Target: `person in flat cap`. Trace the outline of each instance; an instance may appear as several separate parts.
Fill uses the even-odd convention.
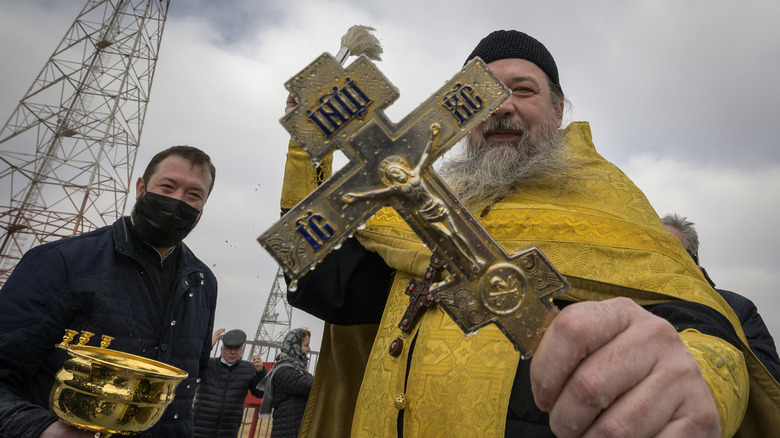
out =
[[[238,349],[239,347],[243,347],[246,340],[246,333],[239,329],[234,329],[226,332],[222,335],[223,351],[224,352],[224,347],[228,347],[231,349]],[[235,362],[235,360],[230,360],[225,358],[228,362]]]
[[[534,437],[616,436],[770,436],[780,427],[780,387],[749,349],[737,317],[710,286],[675,237],[668,233],[645,196],[626,175],[596,152],[588,122],[572,122],[562,129],[566,101],[557,65],[550,51],[539,40],[516,30],[497,30],[480,41],[465,61],[480,57],[512,93],[496,111],[466,137],[460,149],[448,154],[437,171],[508,254],[533,246],[539,248],[573,287],[553,301],[559,309],[530,360],[524,360],[497,326],[492,324],[466,336],[440,305],[426,309],[408,332],[398,326],[410,302],[406,289],[425,274],[431,254],[394,210],[386,207],[306,275],[287,296],[290,304],[326,321],[315,377],[300,437],[345,436],[419,437],[436,436]],[[317,186],[308,156],[294,141],[290,141],[281,206],[284,213]],[[287,112],[296,106],[295,99],[287,98]]]
[[[250,362],[242,359],[247,336],[245,332],[239,329],[234,329],[226,332],[224,328],[218,328],[212,336],[212,348],[222,339],[220,357],[214,357],[209,360],[207,371],[201,377],[193,406],[194,426],[194,438],[224,438],[237,436],[243,416],[244,405],[248,389],[255,397],[262,398],[262,392],[257,389],[257,384],[267,375],[267,369],[259,355],[253,355]]]

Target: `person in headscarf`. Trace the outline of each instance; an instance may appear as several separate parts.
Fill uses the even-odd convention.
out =
[[[271,434],[272,438],[298,437],[314,376],[307,371],[309,358],[311,332],[305,329],[298,328],[291,331],[286,335],[279,352],[276,356],[274,365],[269,373],[258,386],[264,391],[263,401],[260,412],[265,413],[272,411],[273,424]]]

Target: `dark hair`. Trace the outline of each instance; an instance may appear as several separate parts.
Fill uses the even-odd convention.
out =
[[[152,176],[157,170],[158,164],[168,157],[174,155],[179,156],[187,160],[193,165],[208,167],[212,178],[208,194],[210,195],[214,185],[216,171],[209,155],[196,147],[184,145],[176,145],[157,153],[151,160],[144,171],[142,178],[146,184]]]
[[[304,339],[308,336],[311,340],[311,332],[308,330],[304,328],[299,328],[299,332],[300,331],[302,335],[302,339]]]

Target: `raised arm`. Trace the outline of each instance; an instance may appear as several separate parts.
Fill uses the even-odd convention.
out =
[[[428,165],[431,155],[432,147],[435,141],[440,133],[440,126],[437,122],[430,125],[430,136],[422,155],[418,163],[413,172],[416,178],[420,176],[423,168]]]
[[[351,203],[357,200],[361,199],[365,199],[379,197],[386,195],[399,190],[399,186],[394,184],[385,188],[358,193],[353,192],[347,193],[342,196],[342,200],[346,203]]]

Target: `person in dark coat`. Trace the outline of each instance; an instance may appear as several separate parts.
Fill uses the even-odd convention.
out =
[[[260,385],[265,392],[261,413],[269,412],[269,400],[273,410],[272,438],[294,438],[298,436],[313,380],[313,376],[307,371],[308,363],[308,353],[312,350],[309,346],[311,334],[308,330],[299,328],[290,331],[286,336],[280,350],[275,359],[275,363],[268,375]]]
[[[113,224],[84,234],[35,247],[25,254],[0,290],[0,437],[28,438],[47,437],[95,437],[95,432],[88,433],[58,420],[48,403],[55,375],[66,359],[66,351],[54,346],[62,341],[66,328],[115,337],[108,348],[163,362],[186,371],[189,375],[176,388],[175,397],[157,424],[143,433],[143,437],[190,438],[193,430],[191,410],[197,379],[208,363],[217,297],[217,281],[210,269],[194,255],[182,241],[198,222],[213,187],[215,170],[209,156],[199,149],[188,146],[174,146],[155,155],[136,184],[136,203],[130,216],[120,218]]]
[[[780,382],[780,360],[775,343],[755,304],[748,298],[734,292],[717,288],[705,269],[699,263],[699,239],[693,223],[686,218],[675,214],[668,214],[661,219],[667,230],[678,238],[686,250],[692,257],[710,285],[719,293],[734,311],[738,318],[749,344],[749,347],[776,380]]]
[[[220,357],[211,358],[206,372],[202,377],[197,390],[193,411],[195,427],[195,438],[234,438],[238,435],[248,389],[256,397],[262,397],[262,393],[255,387],[265,377],[267,371],[259,355],[252,355],[251,362],[242,359],[247,335],[242,330],[236,329],[226,332],[223,327],[214,332],[212,340],[214,346],[221,337],[223,342]]]

